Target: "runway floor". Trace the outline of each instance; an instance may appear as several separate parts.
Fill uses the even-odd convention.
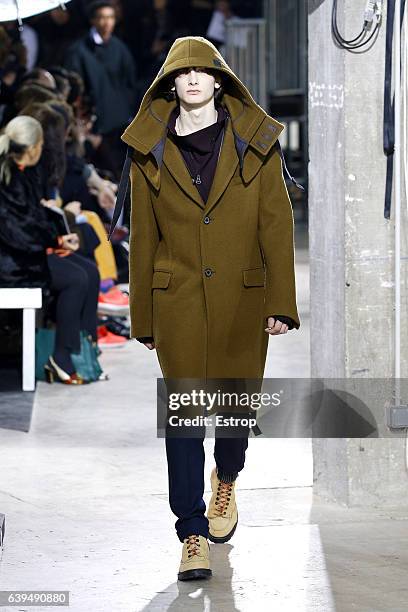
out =
[[[0,570],[0,590],[69,590],[71,612],[195,611],[360,612],[402,612],[408,609],[408,515],[400,511],[371,511],[343,508],[316,500],[313,496],[312,448],[310,439],[250,439],[246,465],[236,484],[240,521],[236,532],[229,544],[211,544],[213,579],[203,582],[177,583],[181,546],[174,533],[174,517],[168,507],[164,441],[156,437],[155,422],[156,376],[161,376],[155,354],[133,340],[124,349],[105,350],[101,360],[111,380],[77,388],[38,383],[29,433],[0,429],[0,511],[6,515],[6,535]],[[265,376],[309,376],[308,272],[306,251],[297,253],[299,304],[303,325],[300,332],[271,339]],[[206,502],[210,491],[209,476],[213,463],[211,438],[206,441]],[[43,609],[22,606],[0,607],[2,611]]]

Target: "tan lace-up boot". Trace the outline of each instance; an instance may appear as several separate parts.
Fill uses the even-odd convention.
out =
[[[191,535],[184,539],[181,561],[178,576],[178,580],[183,580],[206,579],[212,577],[212,572],[210,568],[209,553],[209,544],[206,538],[200,535]]]
[[[235,482],[227,483],[223,482],[218,479],[216,468],[213,468],[211,475],[211,480],[212,496],[208,508],[207,517],[209,521],[209,539],[215,543],[223,543],[228,541],[234,533],[238,522],[238,515],[235,497]]]

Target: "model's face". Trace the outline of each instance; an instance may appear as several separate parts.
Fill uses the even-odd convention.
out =
[[[111,36],[115,27],[116,19],[114,8],[106,7],[98,9],[92,21],[92,23],[95,27],[98,32],[103,38],[107,38]]]
[[[36,144],[29,147],[26,152],[26,166],[35,166],[38,162],[41,156],[43,148],[44,141],[42,137]]]
[[[177,71],[175,78],[175,87],[178,97],[186,105],[197,106],[203,105],[213,98],[215,89],[216,80],[214,76],[205,71],[207,69],[200,67],[191,67]]]

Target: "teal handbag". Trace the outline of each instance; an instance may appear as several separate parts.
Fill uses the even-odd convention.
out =
[[[80,353],[71,353],[73,364],[77,373],[86,380],[93,381],[97,381],[102,373],[102,369],[98,360],[98,349],[92,345],[92,338],[85,330],[81,330],[80,335]],[[46,381],[44,367],[54,350],[55,342],[55,329],[51,328],[40,328],[36,330],[35,349],[35,372],[36,380]]]
[[[102,369],[97,358],[97,350],[92,343],[92,336],[88,335],[86,331],[81,330],[80,335],[80,353],[71,353],[71,356],[76,372],[86,380],[97,381],[102,373]]]
[[[55,330],[47,328],[37,328],[35,336],[35,376],[36,380],[45,381],[46,379],[44,370],[44,366],[53,352],[55,343]]]

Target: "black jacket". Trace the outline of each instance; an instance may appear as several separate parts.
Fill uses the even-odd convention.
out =
[[[95,106],[97,118],[94,128],[99,134],[104,134],[127,125],[134,114],[136,106],[136,81],[135,66],[132,55],[124,43],[114,35],[104,44],[96,44],[89,33],[85,37],[77,41],[68,49],[64,62],[65,67],[78,73],[83,78],[86,90]]]
[[[0,287],[50,287],[51,279],[47,263],[46,247],[58,247],[56,227],[49,218],[46,210],[39,201],[45,195],[45,178],[41,162],[34,166],[21,169],[12,161],[12,175],[10,184],[0,183]]]

